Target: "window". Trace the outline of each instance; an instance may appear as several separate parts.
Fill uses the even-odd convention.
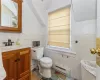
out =
[[[49,24],[47,25],[49,25],[49,29],[48,42],[49,45],[54,46],[68,48],[70,47],[70,8],[62,8],[64,9],[60,9],[56,11],[49,13],[49,21],[48,19]]]

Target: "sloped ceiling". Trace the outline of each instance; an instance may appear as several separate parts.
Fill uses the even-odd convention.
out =
[[[46,0],[48,1],[42,0],[26,0],[30,8],[37,18],[37,19],[42,25],[46,26],[47,25],[46,16],[47,15],[46,11],[49,7],[51,2],[51,0]]]
[[[74,13],[74,17],[76,21],[82,21],[87,20],[96,19],[97,11],[96,13],[96,8],[97,4],[95,3],[98,1],[94,0],[72,0],[72,8]]]
[[[43,0],[44,6],[47,10],[51,7],[52,1],[53,0]]]
[[[71,5],[71,0],[52,0],[52,3],[50,9],[47,11],[51,12],[64,7]]]

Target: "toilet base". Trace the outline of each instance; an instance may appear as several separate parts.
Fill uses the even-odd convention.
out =
[[[50,79],[51,77],[51,69],[42,68],[42,70],[41,75],[45,78],[46,78]]]
[[[39,80],[53,80],[50,78],[42,78]]]

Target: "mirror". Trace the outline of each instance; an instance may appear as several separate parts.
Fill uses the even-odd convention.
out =
[[[22,0],[0,0],[1,7],[0,10],[0,14],[1,12],[0,17],[1,17],[0,22],[0,31],[5,32],[5,31],[8,32],[21,32],[22,26]]]
[[[18,28],[18,4],[11,0],[1,0],[1,26],[3,27],[4,26],[11,27]]]

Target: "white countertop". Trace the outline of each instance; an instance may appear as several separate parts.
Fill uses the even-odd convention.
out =
[[[23,45],[24,46],[21,45],[19,46],[12,46],[0,47],[1,51],[4,52],[15,50],[26,48],[29,48],[31,46],[27,46]]]

